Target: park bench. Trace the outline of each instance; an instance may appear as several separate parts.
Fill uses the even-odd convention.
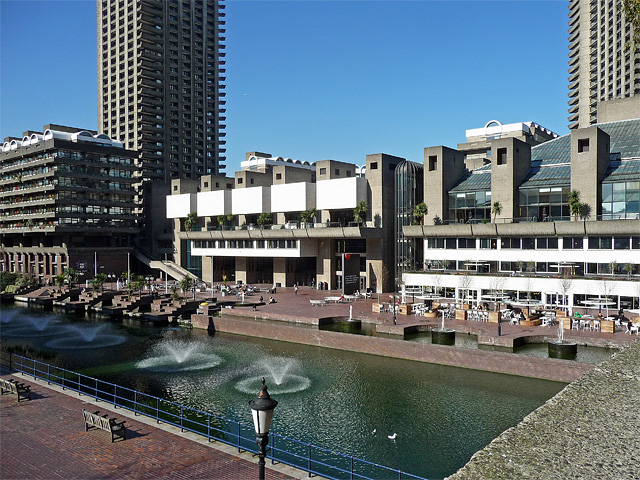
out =
[[[324,300],[315,300],[311,299],[310,301],[310,305],[313,306],[323,306],[327,304],[328,303]]]
[[[83,414],[85,425],[85,431],[87,431],[91,428],[94,427],[111,433],[111,442],[114,443],[116,437],[121,437],[124,441],[126,438],[125,421],[120,422],[116,422],[116,418],[108,418],[107,415],[99,415],[100,411],[93,412],[93,413],[83,409]]]
[[[12,393],[17,395],[18,403],[23,399],[31,399],[30,392],[30,386],[20,383],[14,380],[10,380],[0,379],[1,394],[4,394],[6,392]]]

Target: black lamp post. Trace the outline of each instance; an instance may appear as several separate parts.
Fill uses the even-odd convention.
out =
[[[255,399],[249,401],[249,405],[252,410],[254,425],[257,437],[256,442],[259,448],[259,480],[265,480],[265,469],[266,447],[269,441],[269,429],[275,407],[277,406],[278,402],[270,397],[265,384],[265,379],[263,376],[259,393]]]

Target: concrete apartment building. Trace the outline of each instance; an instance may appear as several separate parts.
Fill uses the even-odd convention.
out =
[[[164,210],[158,211],[158,204],[163,206],[170,180],[177,178],[196,178],[206,174],[218,175],[225,167],[225,103],[224,3],[213,0],[97,0],[98,116],[98,130],[138,152],[136,182],[140,235],[146,252],[156,258],[172,253],[170,223],[161,221],[166,217]]]
[[[175,221],[174,231],[177,262],[206,281],[222,282],[224,276],[228,282],[263,283],[283,286],[327,284],[328,288],[341,288],[343,254],[360,255],[360,290],[388,291],[393,289],[394,279],[395,170],[405,159],[384,154],[366,155],[366,178],[355,176],[359,168],[354,164],[331,160],[320,161],[312,164],[251,151],[234,177],[204,176],[197,182],[186,180],[172,180],[171,194],[167,199],[167,215]],[[354,210],[362,200],[369,206],[366,216],[360,224],[354,222]],[[197,213],[197,223],[190,229],[185,229],[185,221],[190,213]],[[316,210],[315,216],[309,220],[304,219],[302,213]],[[271,220],[260,226],[259,219],[267,213]]]
[[[126,150],[121,143],[97,132],[51,124],[44,126],[42,132],[27,131],[20,137],[5,138],[0,157],[0,270],[25,274],[42,283],[46,283],[66,268],[75,268],[86,274],[86,279],[93,278],[94,272],[119,274],[127,269],[127,254],[132,252],[138,231],[136,224],[134,179],[136,152]]]
[[[424,225],[404,227],[405,237],[420,239],[424,242],[424,265],[421,271],[403,274],[404,285],[421,291],[427,290],[455,298],[479,301],[504,294],[513,300],[529,299],[550,305],[584,306],[595,298],[609,298],[612,308],[640,308],[640,117],[575,129],[571,133],[534,146],[513,137],[496,139],[491,142],[491,163],[472,170],[465,169],[463,151],[440,146],[424,148],[424,180],[425,202],[429,209]],[[571,217],[568,193],[577,190],[585,207],[579,217]],[[498,201],[502,207],[500,214],[492,215],[492,205]]]
[[[625,117],[637,116],[640,111],[640,49],[635,51],[625,48],[632,36],[632,25],[625,19],[621,1],[613,0],[570,0],[569,7],[569,129],[584,128],[592,124],[619,120],[623,117],[612,117],[607,106],[603,106],[600,102],[628,98],[635,99],[625,103]],[[622,112],[621,106],[615,106],[615,112]]]

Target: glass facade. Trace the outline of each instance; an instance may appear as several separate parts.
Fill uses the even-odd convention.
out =
[[[491,218],[491,190],[476,191],[455,193],[449,193],[449,205],[448,220],[460,223],[464,223],[471,220],[477,221],[486,218],[489,222]]]
[[[602,216],[603,220],[625,219],[636,219],[640,218],[640,182],[635,181],[629,182],[603,183],[601,188],[602,192]]]
[[[404,271],[417,271],[423,269],[423,239],[405,237],[402,228],[420,220],[414,218],[413,212],[417,204],[423,201],[424,195],[423,165],[405,161],[398,164],[395,170],[395,233],[396,237],[395,248],[396,267],[395,278],[399,277]]]
[[[562,187],[553,187],[522,189],[519,190],[520,217],[525,218],[533,219],[537,221],[547,221],[570,220],[570,210],[568,200],[570,189],[569,185]]]

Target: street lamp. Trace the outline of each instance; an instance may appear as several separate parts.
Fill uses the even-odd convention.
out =
[[[266,447],[269,441],[268,433],[274,410],[278,402],[270,397],[265,384],[265,379],[263,376],[262,384],[256,398],[248,402],[252,412],[253,419],[256,435],[257,435],[256,442],[259,448],[259,480],[265,480],[265,469]]]
[[[109,273],[107,276],[107,277],[109,280],[110,285],[110,289],[113,290],[113,284],[116,278],[116,277],[115,273]]]
[[[394,284],[393,305],[393,325],[397,325],[396,312],[397,307],[396,302],[396,297],[397,283],[398,279],[397,276],[394,280]]]

